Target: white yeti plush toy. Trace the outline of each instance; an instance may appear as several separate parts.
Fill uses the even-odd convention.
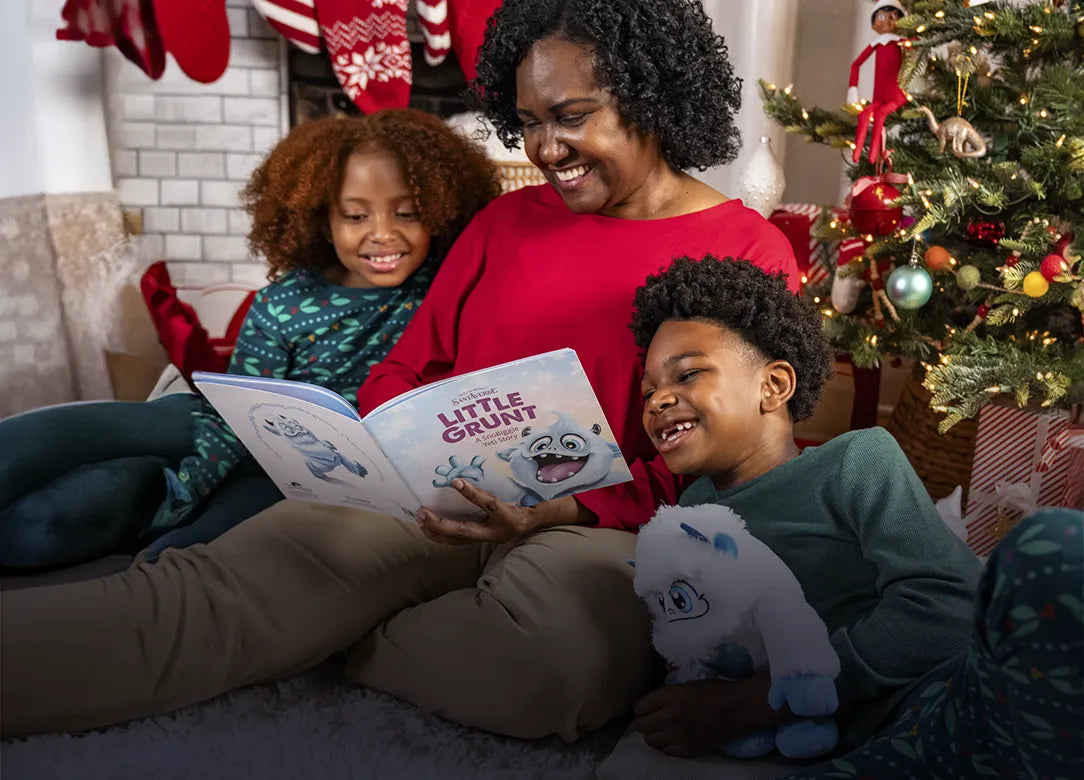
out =
[[[841,667],[823,622],[806,601],[797,578],[777,555],[749,533],[742,518],[729,508],[713,504],[691,507],[661,507],[652,520],[640,530],[636,547],[634,589],[646,601],[653,616],[653,646],[670,664],[669,684],[712,678],[744,679],[767,667],[772,680],[768,703],[776,710],[787,704],[796,717],[772,730],[754,732],[719,747],[725,754],[752,758],[777,749],[786,757],[803,758],[828,753],[837,743],[838,731],[833,716],[839,704],[834,681]]]

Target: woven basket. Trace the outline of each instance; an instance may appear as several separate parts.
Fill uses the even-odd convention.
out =
[[[936,429],[943,416],[929,408],[930,395],[917,376],[912,376],[906,383],[887,427],[890,433],[895,437],[932,498],[937,499],[948,496],[957,485],[963,485],[963,500],[965,507],[973,462],[978,425],[978,417],[959,422],[943,435]]]
[[[500,174],[502,190],[506,193],[526,186],[544,184],[546,180],[540,170],[531,163],[527,162],[503,161],[498,163]]]

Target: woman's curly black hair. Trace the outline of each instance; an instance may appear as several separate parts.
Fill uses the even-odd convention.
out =
[[[742,142],[733,121],[741,103],[741,80],[734,75],[723,38],[715,34],[699,0],[506,0],[490,19],[477,61],[477,76],[470,86],[481,107],[494,126],[499,139],[511,149],[519,142],[522,131],[516,112],[516,71],[534,43],[552,36],[595,49],[595,73],[600,85],[616,97],[620,114],[645,133],[659,136],[665,160],[678,169],[705,168],[734,160]]]
[[[701,260],[684,257],[675,259],[669,267],[650,277],[636,290],[634,314],[631,325],[638,346],[646,350],[659,327],[668,320],[696,320],[717,324],[736,334],[768,360],[784,360],[793,367],[796,375],[796,389],[788,405],[792,420],[799,421],[811,417],[826,382],[833,375],[833,353],[823,332],[821,317],[811,302],[790,292],[783,275],[772,276],[746,260],[718,259],[709,254]]]

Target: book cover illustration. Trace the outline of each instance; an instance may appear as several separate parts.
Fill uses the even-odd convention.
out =
[[[337,410],[265,390],[200,381],[200,388],[287,498],[322,502],[373,510],[411,519],[417,503],[411,492],[371,438],[360,421],[349,418]]]
[[[364,423],[383,451],[387,453],[422,505],[450,516],[475,516],[482,512],[450,487],[455,478],[467,479],[501,500],[526,506],[633,479],[574,350],[564,349],[446,380],[428,392],[410,392],[367,415]]]
[[[302,382],[256,377],[195,372],[193,381],[287,497],[364,508],[411,519],[420,505],[449,517],[478,517],[483,511],[450,487],[456,478],[468,480],[503,501],[526,506],[633,479],[578,358],[573,350],[563,349],[450,378],[402,393],[360,419],[350,402],[330,390]]]

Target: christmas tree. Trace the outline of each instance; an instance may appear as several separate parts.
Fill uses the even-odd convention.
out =
[[[1084,234],[1084,2],[1018,4],[957,0],[916,0],[894,18],[899,57],[898,84],[876,86],[873,105],[851,102],[838,109],[804,107],[792,89],[760,82],[766,113],[788,131],[842,150],[853,164],[848,173],[854,184],[848,210],[825,210],[815,232],[820,239],[856,248],[828,281],[805,290],[822,305],[826,330],[836,347],[850,353],[857,366],[872,366],[887,358],[912,357],[925,369],[924,385],[932,392],[931,407],[945,414],[942,431],[973,414],[996,395],[1012,395],[1020,406],[1063,407],[1084,401],[1084,263],[1080,258]],[[877,126],[867,133],[871,151],[866,155],[856,131],[893,89],[902,99],[886,107],[884,153],[879,154]]]

